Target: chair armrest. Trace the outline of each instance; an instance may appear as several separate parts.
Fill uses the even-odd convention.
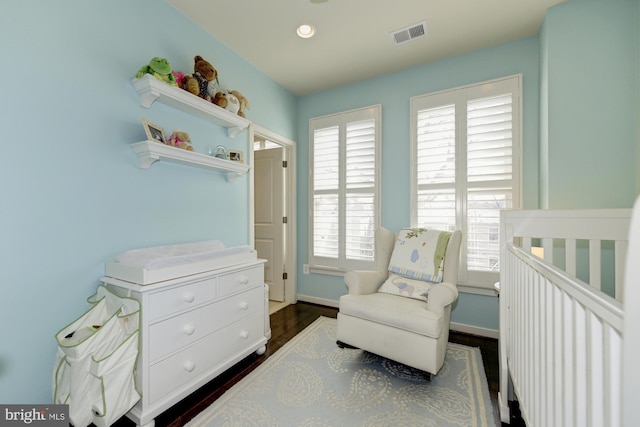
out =
[[[440,314],[443,314],[446,307],[456,301],[458,294],[456,286],[450,283],[442,282],[431,287],[428,294],[427,303],[427,310]]]
[[[388,276],[388,271],[373,271],[357,270],[347,272],[344,276],[344,281],[349,291],[349,294],[356,295],[361,295],[375,293]]]

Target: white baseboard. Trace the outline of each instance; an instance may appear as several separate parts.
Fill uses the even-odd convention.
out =
[[[499,337],[499,332],[498,330],[474,326],[455,322],[450,322],[450,330],[489,338],[498,339]],[[326,299],[305,295],[298,294],[297,296],[299,301],[322,305],[335,308],[339,307],[338,301]]]
[[[486,328],[454,322],[450,322],[450,330],[489,338],[499,339],[499,330],[492,329]]]
[[[298,294],[297,296],[299,301],[322,305],[330,307],[337,308],[339,307],[339,302],[334,300],[330,300],[316,297]]]

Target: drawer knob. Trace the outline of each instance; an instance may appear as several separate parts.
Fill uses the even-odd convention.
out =
[[[249,304],[245,301],[242,301],[240,304],[240,309],[242,310],[246,310],[249,308]]]
[[[240,284],[245,285],[247,285],[249,282],[249,278],[245,277],[241,277],[243,278],[240,278]]]
[[[192,335],[193,334],[195,330],[195,326],[192,324],[186,324],[183,329],[184,333],[188,335]]]
[[[189,303],[193,302],[195,298],[194,294],[190,293],[188,293],[184,295],[184,301],[188,303]]]
[[[242,332],[241,330],[240,336],[242,339],[246,339],[250,336],[249,335],[248,331],[244,330]]]
[[[195,364],[194,362],[189,360],[190,361],[186,361],[184,365],[184,369],[188,372],[192,372],[195,368]]]

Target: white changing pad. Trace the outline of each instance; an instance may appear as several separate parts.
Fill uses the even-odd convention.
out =
[[[206,241],[174,245],[161,246],[131,250],[119,254],[111,261],[106,264],[106,272],[108,276],[144,285],[208,271],[251,261],[257,259],[256,251],[248,246],[239,246],[226,248],[223,243],[217,240]]]

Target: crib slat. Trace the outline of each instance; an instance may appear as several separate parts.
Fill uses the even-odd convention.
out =
[[[544,366],[546,377],[544,381],[543,396],[545,399],[545,407],[546,407],[544,424],[549,425],[553,425],[554,406],[554,362],[553,355],[555,339],[554,338],[555,333],[554,320],[554,304],[553,285],[550,281],[545,279],[544,282],[545,304],[545,332],[544,347],[545,351],[544,360]]]
[[[553,417],[549,425],[559,426],[562,425],[563,414],[562,410],[563,406],[561,399],[564,393],[563,389],[562,366],[562,350],[565,332],[565,328],[561,328],[553,327],[553,351],[552,355],[554,371],[553,380]],[[564,297],[563,291],[556,287],[553,288],[554,298],[554,311],[552,325],[561,325],[563,320],[563,306],[562,304]]]
[[[593,239],[589,241],[589,284],[594,288],[601,291],[601,241]]]
[[[588,353],[584,351],[586,348],[586,337],[589,333],[585,313],[584,307],[576,302],[574,305],[574,320],[575,324],[574,335],[574,340],[575,350],[574,354],[575,386],[575,427],[587,426],[587,386],[586,380],[587,374],[587,361]]]
[[[559,425],[569,426],[575,426],[574,417],[575,410],[573,397],[576,393],[575,389],[574,354],[573,340],[575,327],[573,320],[573,315],[574,305],[572,300],[569,295],[564,295],[563,302],[563,316],[564,318],[562,323],[564,335],[564,358],[563,362],[564,370],[564,389],[563,400],[564,422]]]
[[[605,399],[604,415],[605,425],[616,426],[622,425],[621,417],[622,403],[622,341],[620,333],[616,331],[607,324],[604,331],[604,347],[605,351],[604,358],[604,364],[605,368],[603,389],[606,396],[610,396],[609,399]]]
[[[625,263],[627,256],[628,242],[616,240],[614,245],[615,255],[615,297],[618,301],[623,302],[624,298],[623,286],[625,278],[624,277]]]
[[[587,381],[588,385],[587,389],[589,416],[589,425],[594,426],[605,426],[604,419],[603,408],[604,402],[603,385],[603,355],[604,351],[603,344],[603,333],[601,321],[591,312],[587,312],[587,316],[586,320],[588,325],[587,346],[585,353],[587,354],[587,370],[588,374]]]

